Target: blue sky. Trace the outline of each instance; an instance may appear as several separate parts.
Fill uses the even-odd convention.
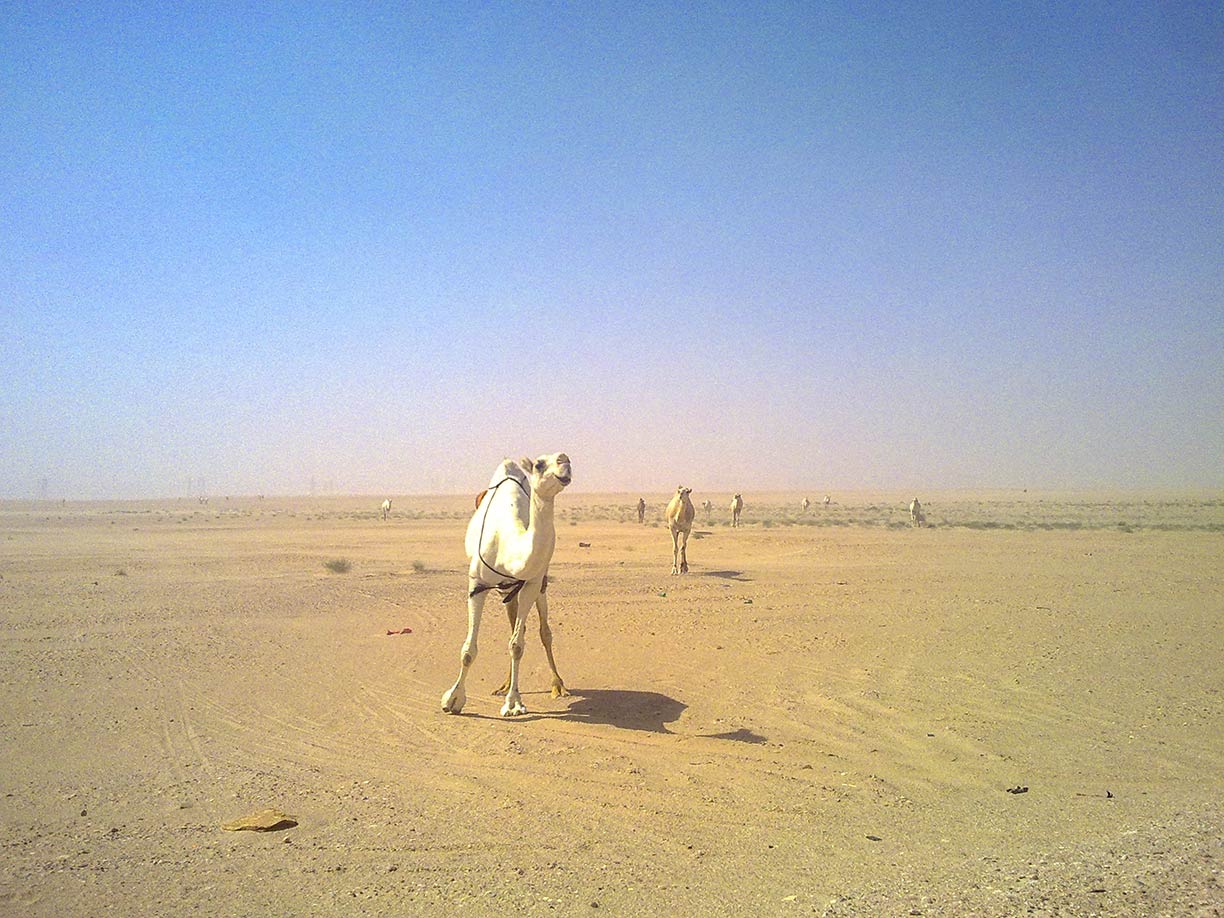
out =
[[[6,4],[0,15],[0,497],[140,497],[235,493],[449,493],[480,489],[502,456],[568,451],[582,490],[756,489],[1224,487],[1224,14],[1218,4],[859,4],[854,3],[670,4]]]

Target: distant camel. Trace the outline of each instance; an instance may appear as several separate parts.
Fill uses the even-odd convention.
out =
[[[909,506],[909,510],[912,526],[922,527],[926,521],[925,514],[921,505],[915,496]]]
[[[392,505],[391,499],[385,499],[381,505],[381,517],[383,521],[387,520],[390,514]]]
[[[703,510],[707,516],[712,512],[713,506],[711,501],[707,499],[703,501],[701,505]]]
[[[730,507],[732,515],[732,520],[731,525],[737,528],[740,524],[740,518],[744,503],[741,494],[736,493],[731,501]]]
[[[806,497],[804,497],[801,504],[803,512],[805,512],[809,509],[810,505],[810,500]]]
[[[644,523],[644,518],[646,507],[646,503],[643,498],[639,498],[637,506],[637,511],[639,523]]]
[[[673,565],[672,574],[686,574],[689,570],[686,554],[687,543],[692,527],[695,512],[689,496],[691,489],[680,485],[669,503],[666,512],[666,518],[673,542]]]
[[[831,503],[831,499],[829,495],[825,495],[823,499],[823,504],[828,507]]]

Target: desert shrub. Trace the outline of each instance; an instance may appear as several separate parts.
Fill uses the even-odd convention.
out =
[[[342,574],[351,571],[351,563],[345,559],[334,559],[324,563],[325,568],[334,573]]]
[[[414,572],[421,573],[425,572],[427,570],[426,565],[422,561],[418,559],[413,561],[411,566]]]

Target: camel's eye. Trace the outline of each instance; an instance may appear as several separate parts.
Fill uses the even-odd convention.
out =
[[[536,461],[535,467],[537,472],[543,473],[547,467],[547,463],[544,459],[540,459]]]

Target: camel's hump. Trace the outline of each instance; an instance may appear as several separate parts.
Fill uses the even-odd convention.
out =
[[[506,478],[511,478],[525,485],[530,484],[526,473],[518,462],[508,458],[503,460],[494,472],[489,483],[490,488]]]

